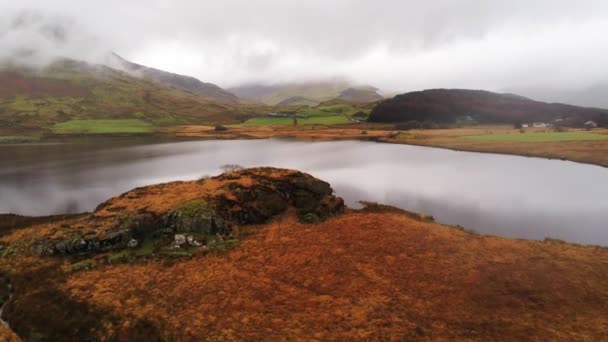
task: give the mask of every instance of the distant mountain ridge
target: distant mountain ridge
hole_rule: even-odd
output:
[[[276,104],[276,106],[303,106],[301,105],[308,106],[315,106],[319,104],[319,102],[315,100],[311,99],[301,96],[294,96],[289,98],[288,98]]]
[[[141,77],[145,79],[175,87],[182,90],[191,92],[194,94],[228,102],[236,102],[238,99],[236,95],[225,90],[214,84],[203,82],[193,77],[184,75],[177,74],[149,67],[131,62],[123,58],[115,53],[111,53],[109,57],[109,62],[110,66],[116,66],[121,69],[136,77]]]
[[[589,108],[557,103],[548,103],[532,100],[525,97],[513,94],[502,94],[479,90],[453,89],[432,89],[401,94],[382,102],[370,113],[369,122],[383,122],[430,121],[441,123],[449,123],[457,121],[459,117],[468,116],[481,123],[505,123],[543,121],[550,121],[558,119],[568,119],[579,123],[583,121],[608,114],[608,110],[593,108]]]
[[[352,89],[363,89],[361,90],[377,89],[370,86],[363,86],[355,85],[347,81],[339,79],[331,80],[311,82],[297,82],[274,84],[248,84],[227,89],[231,92],[235,94],[240,98],[248,99],[269,105],[274,105],[298,102],[307,102],[308,105],[316,105],[322,102],[338,98],[345,90]]]
[[[362,103],[366,103],[378,101],[383,99],[383,97],[377,93],[377,88],[372,87],[358,88],[353,88],[351,87],[341,92],[337,99],[349,102]]]

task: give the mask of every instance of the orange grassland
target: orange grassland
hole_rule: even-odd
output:
[[[148,320],[165,340],[234,339],[350,339],[357,338],[408,339],[549,339],[597,340],[608,335],[608,253],[606,249],[475,236],[455,229],[418,221],[396,213],[362,213],[352,212],[312,227],[297,223],[292,216],[283,217],[262,228],[239,247],[226,255],[218,255],[181,262],[169,267],[154,262],[113,267],[74,275],[65,283],[65,290],[80,301],[88,301],[124,317],[124,321],[107,329],[127,332],[138,320]]]
[[[320,125],[308,126],[240,126],[238,125],[228,126],[226,131],[216,132],[213,126],[190,125],[188,126],[176,126],[163,129],[160,133],[180,137],[198,138],[207,139],[255,139],[278,138],[287,138],[321,140],[341,140],[356,139],[367,140],[383,138],[387,138],[395,132],[390,127],[380,126],[375,126],[374,129],[368,129],[360,124],[354,124],[350,125],[344,125],[324,126]]]
[[[96,308],[112,319],[102,320],[101,340],[133,341],[138,340],[291,340],[296,339],[319,340],[380,339],[393,340],[600,340],[608,338],[608,250],[604,248],[578,246],[556,241],[528,241],[476,235],[454,228],[418,219],[414,216],[394,211],[381,212],[349,211],[323,223],[312,225],[299,224],[292,213],[288,213],[265,225],[253,227],[239,246],[229,252],[200,256],[173,263],[150,260],[121,265],[109,265],[90,271],[71,273],[58,285],[61,292],[72,300]]]
[[[540,142],[494,141],[468,139],[464,137],[493,134],[521,134],[519,130],[504,126],[483,126],[455,129],[415,130],[392,135],[387,139],[381,139],[387,142],[435,147],[466,151],[495,153],[568,160],[573,161],[598,165],[608,167],[608,140],[592,140]],[[526,129],[527,134],[551,132],[551,129]],[[594,129],[593,134],[608,134],[608,129]],[[571,132],[584,131],[571,129]]]

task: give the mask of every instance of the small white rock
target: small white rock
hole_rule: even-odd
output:
[[[176,234],[174,237],[175,244],[179,246],[185,244],[187,240],[186,241],[186,236],[182,234]]]

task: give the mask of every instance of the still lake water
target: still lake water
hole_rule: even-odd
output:
[[[93,140],[86,143],[68,144],[0,145],[0,214],[9,212],[27,215],[42,215],[93,210],[99,203],[134,187],[176,180],[188,180],[221,173],[220,167],[225,164],[237,164],[249,167],[268,166],[298,169],[329,182],[339,196],[343,197],[349,206],[356,207],[359,200],[375,201],[433,215],[437,221],[461,226],[483,233],[512,237],[538,239],[552,237],[580,243],[608,245],[608,168],[570,162],[501,155],[460,152],[433,148],[354,141],[322,142],[307,142],[284,140],[190,141],[185,142],[155,143],[137,141]]]

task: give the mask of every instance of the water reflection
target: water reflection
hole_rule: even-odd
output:
[[[282,140],[259,140],[255,141],[203,141],[172,143],[142,143],[97,141],[83,144],[0,146],[0,211],[36,215],[91,210],[98,204],[108,198],[138,186],[174,180],[194,179],[220,173],[220,165],[232,163],[248,166],[273,166],[300,169],[330,182],[336,191],[353,207],[360,200],[376,201],[430,214],[443,223],[457,224],[485,233],[524,238],[543,238],[547,236],[578,242],[608,245],[608,169],[568,162],[498,155],[459,152],[421,147],[350,141],[338,142],[301,142]]]

